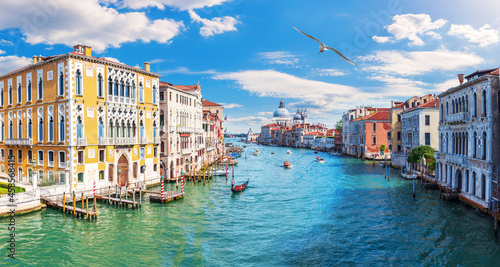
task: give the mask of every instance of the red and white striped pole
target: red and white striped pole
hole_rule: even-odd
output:
[[[181,194],[184,195],[184,175],[181,171],[181,176],[182,174],[181,179]]]
[[[93,185],[93,195],[95,198],[96,194],[96,184],[94,180]]]
[[[162,174],[161,179],[161,199],[163,202],[164,198],[164,177]]]

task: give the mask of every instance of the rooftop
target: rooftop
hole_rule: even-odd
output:
[[[358,118],[352,121],[370,120],[390,120],[390,111],[388,110],[382,110],[368,115],[363,117]]]
[[[203,105],[204,107],[213,106],[219,106],[223,107],[219,104],[215,103],[205,99],[203,101]]]

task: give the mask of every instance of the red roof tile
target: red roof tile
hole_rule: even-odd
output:
[[[434,99],[426,103],[421,104],[416,108],[425,107],[437,107],[435,108],[439,107],[439,101],[438,99]]]
[[[363,117],[358,118],[352,121],[370,120],[389,120],[390,118],[390,111],[384,110],[382,110]]]
[[[220,106],[222,105],[206,100],[205,98],[203,101],[203,106]]]

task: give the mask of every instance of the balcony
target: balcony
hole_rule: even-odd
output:
[[[137,143],[136,138],[132,137],[118,137],[114,139],[114,144],[117,145],[133,145]]]
[[[31,138],[26,138],[28,139],[6,139],[5,142],[6,145],[17,145],[17,146],[32,145],[33,143],[33,142]]]
[[[66,168],[66,162],[59,162],[58,167],[64,169]]]
[[[195,128],[191,127],[177,127],[177,131],[180,133],[191,133],[195,132]]]
[[[98,144],[101,145],[112,145],[113,143],[113,138],[104,138],[100,137],[98,140]]]
[[[131,97],[126,97],[111,95],[109,95],[108,98],[109,102],[111,102],[123,104],[134,104],[136,103],[136,99]]]
[[[38,160],[38,165],[40,166],[44,166],[44,161],[42,160]]]
[[[52,161],[48,161],[48,162],[47,166],[50,167],[54,167],[54,162]]]
[[[143,144],[147,144],[148,142],[148,138],[147,137],[144,137],[140,138],[140,143]]]
[[[446,155],[446,159],[448,162],[457,164],[463,167],[467,167],[468,165],[468,160],[467,156],[463,155]]]
[[[76,145],[79,146],[86,146],[87,144],[87,139],[85,138],[76,138]]]
[[[211,151],[215,149],[215,146],[211,146],[207,148],[207,152]]]
[[[181,152],[183,155],[190,154],[192,150],[189,148],[185,149],[182,149]]]
[[[161,141],[160,137],[154,137],[153,140],[154,144],[160,144],[161,142]]]
[[[446,115],[446,122],[452,124],[456,124],[467,123],[469,120],[469,113],[467,112],[462,112],[458,113]]]

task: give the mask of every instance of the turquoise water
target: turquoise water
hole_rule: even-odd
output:
[[[206,184],[185,185],[186,199],[164,205],[146,202],[141,209],[134,210],[98,204],[99,221],[90,222],[72,217],[51,209],[16,218],[16,261],[6,260],[7,220],[0,220],[0,249],[3,253],[0,265],[67,266],[136,266],[140,265],[163,266],[343,266],[351,265],[386,266],[455,265],[472,266],[477,265],[500,266],[500,241],[493,236],[493,220],[460,203],[440,200],[437,191],[417,188],[417,197],[412,199],[412,183],[399,178],[397,172],[393,170],[390,180],[384,179],[384,169],[352,158],[329,157],[320,153],[326,161],[323,165],[314,161],[316,155],[310,150],[258,146],[247,147],[247,158],[239,158],[240,163],[235,169],[237,183],[242,183],[250,178],[249,186],[243,193],[232,194],[224,176]],[[282,169],[284,160],[292,161],[293,169]],[[257,149],[262,150],[260,156],[251,155]],[[294,154],[285,154],[290,149]]]

